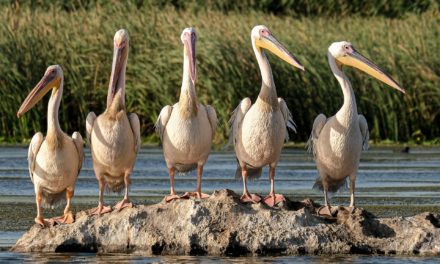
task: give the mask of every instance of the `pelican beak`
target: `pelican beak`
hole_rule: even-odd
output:
[[[122,70],[128,54],[128,52],[126,52],[127,46],[126,42],[124,42],[120,45],[116,45],[115,43],[113,60],[112,67],[112,71],[111,73],[109,87],[107,101],[107,107],[110,107],[114,97],[120,88],[122,84],[123,83],[119,83],[120,78]]]
[[[196,42],[196,37],[195,32],[193,32],[190,34],[185,35],[184,40],[184,45],[186,49],[189,58],[190,76],[190,77],[193,82],[194,83],[196,79],[196,52],[195,48]]]
[[[292,65],[304,71],[305,70],[303,65],[283,46],[273,35],[269,33],[267,36],[261,36],[261,38],[256,40],[256,45],[261,48],[263,48],[268,50],[283,60]]]
[[[403,93],[406,93],[404,89],[386,73],[375,64],[359,53],[356,50],[352,49],[352,51],[348,52],[347,55],[336,58],[337,61],[342,64],[354,67],[361,70],[375,78],[387,84],[393,88]]]
[[[58,88],[60,83],[59,79],[54,72],[50,72],[52,73],[46,73],[40,81],[35,87],[29,94],[24,101],[19,109],[17,113],[17,117],[19,118],[25,113],[33,107],[36,103],[40,101],[47,92],[53,88]]]

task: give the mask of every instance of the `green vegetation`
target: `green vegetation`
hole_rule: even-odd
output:
[[[198,77],[197,92],[201,102],[213,105],[217,110],[220,122],[216,139],[217,144],[224,143],[229,131],[227,124],[230,114],[243,97],[256,98],[261,83],[259,71],[250,43],[250,29],[257,24],[266,24],[278,39],[302,62],[306,69],[304,73],[269,55],[279,96],[285,99],[298,126],[298,134],[292,136],[293,141],[305,141],[309,135],[314,118],[321,112],[329,116],[334,114],[342,104],[342,93],[327,64],[326,51],[331,42],[343,40],[351,41],[359,51],[390,73],[408,92],[404,95],[356,70],[346,69],[357,96],[359,112],[365,115],[369,123],[372,140],[415,141],[433,140],[440,135],[440,20],[438,3],[431,1],[397,1],[396,5],[377,0],[363,8],[357,0],[352,6],[336,5],[320,6],[314,1],[279,1],[289,5],[278,9],[269,4],[276,1],[245,1],[238,6],[232,6],[233,1],[212,1],[206,6],[196,4],[200,1],[172,1],[172,5],[160,0],[154,5],[132,0],[130,4],[121,4],[117,1],[59,1],[55,6],[46,0],[0,4],[0,97],[0,138],[7,141],[20,142],[27,140],[37,131],[46,131],[47,98],[19,120],[15,114],[27,94],[40,79],[48,65],[59,64],[64,68],[65,88],[60,110],[61,127],[69,134],[76,130],[84,133],[85,117],[90,110],[100,114],[104,110],[112,57],[113,34],[120,28],[126,28],[130,34],[130,51],[127,72],[127,104],[129,111],[138,113],[141,120],[141,133],[151,141],[158,141],[153,125],[162,107],[178,100],[182,70],[182,45],[179,37],[182,29],[188,26],[195,26],[198,32],[197,55]],[[302,13],[292,3],[306,5]]]
[[[281,1],[273,0],[244,0],[240,1],[232,0],[157,0],[153,1],[137,0],[124,0],[137,8],[149,7],[152,6],[161,8],[170,7],[180,10],[195,12],[211,10],[225,13],[232,12],[246,12],[250,10],[274,14],[275,15],[286,15],[296,17],[313,17],[317,16],[326,17],[337,17],[358,15],[363,16],[382,16],[395,18],[404,16],[409,13],[419,14],[425,12],[431,8],[438,8],[436,0],[369,0],[371,1],[357,0],[348,1],[344,0],[285,0]],[[60,0],[56,1],[50,0],[10,0],[10,4],[6,1],[2,3],[7,5],[11,4],[16,7],[22,6],[34,9],[37,8],[47,9],[55,5],[64,11],[75,11],[79,9],[84,9],[89,10],[98,6],[106,8],[115,4],[116,0]]]

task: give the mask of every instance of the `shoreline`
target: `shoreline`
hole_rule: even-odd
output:
[[[34,214],[36,214],[35,204],[33,201],[25,202],[6,202],[0,201],[0,207],[7,208],[21,208],[18,210],[10,211],[4,210],[0,211],[0,232],[15,231],[25,231],[34,224]],[[414,204],[410,205],[406,204],[390,205],[385,204],[367,205],[360,204],[358,205],[380,218],[401,216],[406,217],[413,216],[427,211],[440,214],[440,204]],[[72,207],[74,213],[80,211],[89,209],[97,205],[94,202],[73,200]],[[48,218],[62,215],[63,210],[63,206],[53,209],[47,209],[43,210],[43,215]],[[148,206],[158,203],[162,199],[148,200],[133,199],[134,204]],[[119,200],[115,197],[108,200],[109,204],[113,205]],[[288,198],[298,200],[307,199],[311,197],[294,197],[285,196]],[[345,197],[341,197],[341,201],[340,205],[347,205]],[[310,198],[316,201],[319,201],[318,196],[316,200],[312,197]]]
[[[358,196],[358,205],[378,217],[381,218],[401,216],[406,217],[413,216],[427,211],[440,214],[440,204],[435,204],[436,197],[425,197],[422,204],[419,197],[396,197],[391,200],[399,200],[400,204],[389,203],[386,197],[376,197],[371,201],[373,197],[363,196]],[[36,212],[34,196],[0,196],[0,208],[4,208],[0,212],[0,232],[15,231],[25,231],[34,225],[34,219]],[[97,197],[91,196],[80,196],[74,198],[72,202],[72,209],[74,213],[94,207],[97,202]],[[159,197],[139,196],[133,196],[131,199],[135,205],[150,206],[161,202],[163,196]],[[62,215],[64,207],[64,202],[61,206],[54,209],[43,209],[43,215],[47,218]],[[300,200],[311,199],[317,202],[322,202],[321,194],[317,193],[316,195],[310,196],[305,196],[285,195],[289,200]],[[338,205],[348,205],[348,194],[343,194],[333,198],[333,204]],[[107,201],[109,205],[113,205],[121,199],[116,195],[107,196]]]
[[[316,215],[320,205],[311,200],[295,201],[286,200],[276,208],[270,208],[263,204],[244,204],[239,201],[239,196],[232,191],[225,189],[214,192],[210,198],[202,200],[194,199],[174,201],[170,203],[162,202],[150,205],[136,205],[132,208],[127,208],[119,212],[114,211],[101,216],[89,216],[87,211],[76,212],[76,222],[69,225],[58,225],[48,228],[42,228],[34,224],[29,231],[22,236],[11,250],[15,252],[76,252],[109,253],[137,253],[151,255],[197,255],[236,256],[257,255],[350,254],[411,255],[436,256],[440,255],[440,214],[426,212],[409,217],[378,218],[363,208],[352,210],[347,207],[337,207],[337,215],[330,218]]]

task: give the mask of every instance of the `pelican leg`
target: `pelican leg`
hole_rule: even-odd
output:
[[[115,209],[119,212],[124,208],[128,207],[132,209],[133,205],[130,201],[128,196],[130,180],[129,181],[130,173],[131,172],[126,172],[124,176],[125,190],[125,194],[123,200],[116,204]]]
[[[349,208],[351,212],[354,212],[355,210],[355,178],[357,177],[350,175],[350,203]]]
[[[97,215],[99,216],[103,214],[108,213],[112,211],[111,207],[107,206],[104,206],[104,200],[103,195],[105,186],[105,182],[101,179],[98,178],[99,190],[99,202],[98,207],[92,209],[91,211],[91,215]]]
[[[197,181],[196,192],[197,198],[201,199],[205,199],[210,197],[210,195],[206,194],[201,192],[201,180],[203,172],[203,165],[198,165],[197,172]]]
[[[169,168],[170,186],[170,195],[166,196],[165,199],[166,202],[169,202],[176,199],[177,199],[181,198],[176,194],[174,186],[174,181],[175,169],[176,168],[173,167]]]
[[[42,201],[41,193],[37,192],[36,194],[36,198],[37,214],[36,218],[34,219],[36,224],[37,224],[44,228],[44,227],[49,226],[48,222],[44,220],[41,214],[41,199]]]
[[[240,202],[249,203],[257,203],[261,201],[261,199],[258,195],[254,194],[250,194],[248,191],[246,182],[248,171],[247,172],[247,167],[248,166],[244,165],[242,167],[241,165],[242,171],[243,189],[243,194],[240,199],[242,201]]]
[[[187,192],[181,197],[184,198],[188,198],[192,196],[197,198],[200,199],[205,199],[210,197],[210,195],[206,194],[201,192],[201,180],[203,172],[203,165],[198,165],[197,170],[197,181],[196,192]]]
[[[270,184],[270,191],[269,195],[265,197],[264,201],[268,206],[272,207],[281,202],[286,200],[285,199],[284,196],[280,194],[276,194],[274,190],[274,181],[275,171],[275,167],[270,166],[269,170]]]
[[[332,213],[331,207],[328,201],[328,195],[326,189],[326,187],[323,192],[324,196],[324,205],[320,207],[317,211],[318,215],[328,216],[332,217],[334,213],[334,212]]]
[[[61,224],[70,224],[74,222],[74,217],[72,211],[70,210],[71,198],[73,197],[74,193],[74,189],[72,188],[68,188],[66,191],[66,205],[63,216],[57,217],[53,219],[56,223]]]
[[[324,195],[324,206],[328,207],[329,206],[328,199],[328,195],[326,190],[323,191]]]
[[[324,205],[319,208],[318,207],[317,214],[320,215],[328,217],[334,217],[336,214],[337,210],[332,210],[332,206],[330,206],[328,196],[328,187],[326,182],[324,181],[323,187],[324,187],[323,193],[324,195]]]

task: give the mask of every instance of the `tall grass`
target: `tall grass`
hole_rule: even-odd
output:
[[[298,126],[298,134],[292,136],[294,141],[303,141],[307,138],[316,115],[322,112],[329,116],[334,114],[342,104],[342,93],[327,64],[326,51],[331,42],[343,40],[351,41],[359,51],[385,69],[408,91],[403,95],[357,70],[346,69],[356,94],[359,112],[365,115],[369,123],[372,140],[388,139],[402,141],[411,139],[414,134],[430,139],[440,136],[440,51],[439,47],[440,19],[436,10],[419,15],[409,14],[400,20],[381,17],[318,17],[297,19],[287,16],[277,16],[254,11],[225,13],[206,9],[195,12],[191,9],[176,10],[175,6],[153,6],[114,3],[104,5],[96,4],[90,7],[66,11],[63,7],[51,5],[46,8],[32,8],[26,5],[14,9],[10,5],[0,6],[0,97],[0,136],[9,141],[22,141],[28,139],[37,131],[46,131],[47,99],[19,120],[15,114],[22,101],[33,86],[38,82],[48,65],[61,64],[65,74],[65,90],[60,110],[61,127],[67,132],[84,131],[85,117],[90,110],[100,114],[104,110],[112,57],[113,33],[120,28],[127,28],[130,34],[130,51],[127,72],[126,100],[129,111],[138,113],[141,120],[141,134],[155,141],[153,125],[162,106],[178,101],[182,70],[182,45],[179,37],[182,29],[188,26],[195,26],[198,34],[197,51],[198,81],[197,92],[201,102],[214,105],[221,121],[215,141],[219,144],[224,142],[228,132],[227,121],[232,111],[243,97],[256,98],[261,84],[260,73],[250,45],[250,29],[257,24],[265,24],[305,66],[306,72],[300,72],[273,56],[269,55],[279,96],[286,100]]]
[[[419,14],[431,9],[439,9],[438,2],[434,0],[357,0],[346,1],[346,0],[248,0],[235,1],[237,0],[157,0],[153,1],[135,0],[127,0],[123,3],[128,3],[139,8],[152,6],[161,8],[166,7],[173,7],[178,10],[184,10],[194,12],[206,11],[207,10],[220,11],[225,13],[232,12],[246,12],[250,10],[257,11],[279,15],[287,15],[295,17],[312,17],[316,16],[337,17],[341,17],[357,15],[364,16],[383,16],[393,18],[404,16],[409,13]],[[105,8],[114,4],[118,0],[60,0],[56,1],[50,0],[12,0],[0,2],[0,5],[12,5],[16,7],[24,6],[24,7],[48,9],[54,5],[63,10],[69,12],[81,9],[91,9],[99,5]]]

